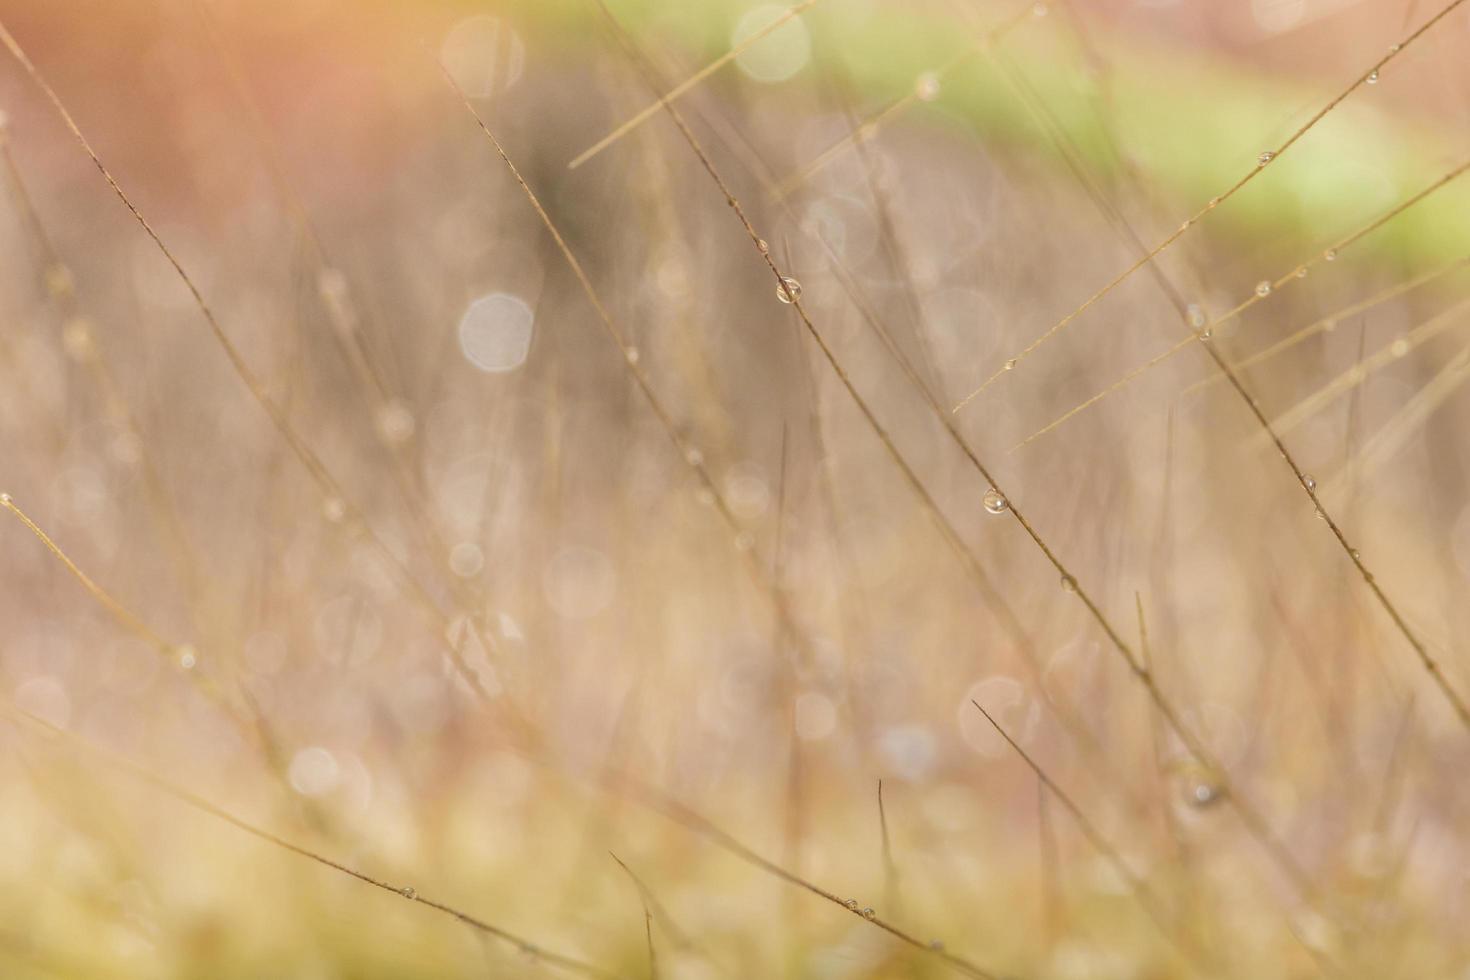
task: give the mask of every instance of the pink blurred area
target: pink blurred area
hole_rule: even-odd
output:
[[[574,71],[598,50],[612,51],[590,0],[583,20],[573,4],[525,0],[476,5],[449,0],[216,0],[44,2],[40,0],[4,0],[0,17],[56,88],[111,168],[160,197],[154,207],[207,212],[227,222],[258,170],[250,140],[241,138],[240,101],[231,97],[211,30],[247,77],[251,96],[280,144],[301,157],[292,161],[309,197],[330,208],[336,197],[369,193],[399,169],[423,132],[426,89],[440,84],[433,61],[448,31],[467,16],[495,16],[524,39],[526,63],[554,81],[568,68],[567,97],[587,82]],[[1226,3],[1185,0],[1071,0],[1105,55],[1114,60],[1165,44],[1233,60],[1244,77],[1287,79],[1313,75],[1333,84],[1350,79],[1383,38],[1400,38],[1439,10],[1418,0],[1242,0]],[[92,180],[85,161],[58,139],[59,128],[19,70],[0,70],[0,104],[20,132],[40,135],[28,152],[43,153],[46,181]],[[1463,71],[1446,66],[1431,83],[1389,96],[1408,112],[1464,119],[1470,112]],[[1426,37],[1418,58],[1447,66],[1465,65],[1466,30],[1458,23]],[[858,17],[890,0],[825,0],[813,17]],[[731,18],[740,5],[707,2],[710,22]],[[916,16],[953,18],[944,4],[915,4]],[[698,55],[670,50],[672,63],[696,64]],[[984,17],[999,18],[1010,4],[985,4]],[[638,4],[658,19],[674,10]],[[574,16],[558,26],[551,9]]]
[[[400,168],[420,135],[412,109],[429,85],[441,85],[432,49],[461,12],[441,3],[320,0],[263,3],[37,2],[0,3],[0,17],[68,107],[100,156],[125,185],[138,188],[162,222],[178,214],[228,227],[263,178],[258,146],[252,142],[240,113],[248,111],[229,88],[240,81],[290,159],[284,161],[309,197],[326,208],[376,190]],[[46,196],[67,199],[70,185],[95,183],[97,175],[20,69],[12,63],[0,72],[0,107],[9,115],[13,141]],[[222,66],[221,46],[228,48],[228,63]]]

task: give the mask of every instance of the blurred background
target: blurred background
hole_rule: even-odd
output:
[[[1467,316],[1470,7],[1427,0],[1051,0],[1047,3],[687,0],[465,1],[0,0],[0,18],[153,233],[144,231],[13,52],[0,57],[0,489],[14,498],[0,518],[0,972],[9,977],[922,977],[958,974],[1059,978],[1470,977],[1465,723],[1422,663],[1431,657],[1451,691],[1470,691],[1470,467]],[[219,811],[392,886],[376,889],[229,824]],[[586,275],[575,270],[470,109],[494,134]],[[523,939],[509,941],[405,897],[443,903]],[[847,903],[848,910],[751,860],[752,853]],[[1305,480],[1283,461],[1250,405],[1271,421]],[[656,101],[671,89],[698,154]],[[1238,373],[1226,384],[1206,344]]]

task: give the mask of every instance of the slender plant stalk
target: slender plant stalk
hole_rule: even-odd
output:
[[[1331,332],[1342,322],[1424,285],[1441,279],[1470,265],[1470,256],[1463,256],[1400,283],[1395,284],[1364,299],[1345,306],[1318,318],[1288,334],[1280,340],[1250,356],[1231,362],[1232,368],[1238,372],[1251,368],[1274,358],[1318,334]],[[1210,388],[1224,380],[1223,375],[1213,372],[1207,377],[1185,388],[1181,394],[1188,395]]]
[[[1266,823],[1259,813],[1236,792],[1230,791],[1224,769],[1200,739],[1184,725],[1181,714],[1166,699],[1150,673],[1139,664],[1133,652],[1093,600],[976,457],[972,462],[994,490],[1008,502],[1007,510],[1066,582],[1070,584],[1112,645],[1144,687],[1156,709],[1197,760],[1218,774],[1231,806],[1251,836],[1303,896],[1311,893],[1310,880],[1291,852]],[[777,282],[777,288],[796,311],[802,323],[896,464],[922,492],[922,485],[857,390],[810,317],[800,299],[788,286],[788,280],[743,209],[676,107],[665,104],[666,111],[706,173],[710,176],[754,247]],[[647,64],[603,0],[594,0],[615,29],[631,60],[656,92],[659,88]]]
[[[819,172],[854,148],[875,138],[881,130],[911,108],[927,99],[926,88],[929,84],[939,86],[985,51],[1003,40],[1035,16],[1036,3],[1026,3],[996,26],[982,33],[976,41],[946,61],[919,81],[912,90],[865,117],[844,137],[835,142],[806,164],[776,183],[768,192],[773,201],[780,201],[790,196]]]
[[[81,315],[71,269],[62,259],[34,201],[13,152],[8,132],[0,132],[0,152],[8,180],[41,259],[47,292],[61,328],[63,347],[90,377],[106,409],[120,427],[135,440],[146,497],[155,521],[171,543],[170,553],[180,585],[189,596],[189,604],[197,628],[203,625],[204,614],[199,560],[174,503],[165,486],[152,441],[147,438],[123,394],[112,367],[96,337],[89,319]]]
[[[1198,967],[1210,973],[1214,972],[1198,942],[1148,882],[1134,871],[1120,853],[1095,826],[1079,806],[976,700],[971,699],[973,705],[1033,772],[1049,793],[1062,804],[1092,846],[1101,854],[1126,882],[1130,891],[1160,934]]]
[[[179,276],[233,370],[319,488],[325,500],[339,504],[343,521],[364,535],[380,558],[384,559],[411,600],[442,633],[454,625],[438,603],[367,521],[365,513],[348,499],[341,484],[293,426],[283,408],[267,392],[224,329],[197,284],[101,160],[54,89],[27,56],[4,23],[0,21],[0,40],[42,93],[108,185]],[[497,701],[476,672],[466,663],[455,644],[446,648],[457,669],[478,697],[488,704]],[[529,727],[519,712],[502,701],[499,707],[522,738],[532,737]],[[496,649],[473,615],[466,620],[477,633],[487,653]]]
[[[6,711],[38,728],[47,735],[136,779],[191,807],[262,841],[372,886],[451,917],[476,931],[508,943],[524,954],[552,966],[594,978],[614,978],[618,976],[592,964],[551,950],[452,906],[420,894],[413,887],[393,884],[290,841],[232,814],[223,808],[118,754],[54,726],[15,705],[7,698],[2,701]]]
[[[1234,321],[1251,308],[1277,295],[1286,287],[1307,276],[1311,269],[1322,263],[1335,261],[1340,252],[1470,170],[1470,161],[1466,161],[1409,198],[1397,204],[1324,251],[1296,265],[1273,280],[1264,280],[1251,295],[1217,318],[1206,318],[1204,322],[1189,325],[1195,329],[1174,345],[1132,370],[1102,391],[1070,409],[1014,446],[1013,451],[1033,442],[1120,390],[1159,364],[1190,346],[1191,342],[1213,340],[1217,329],[1223,325]],[[1241,364],[1231,368],[1238,371]]]
[[[1453,0],[1416,30],[1409,34],[1323,106],[1273,150],[1263,151],[1256,166],[1184,221],[1179,227],[1076,308],[1054,324],[1012,357],[953,407],[957,413],[1002,377],[1011,372],[1032,353],[1119,286],[1169,248],[1209,214],[1264,172],[1324,118],[1355,92],[1375,80],[1382,69],[1435,25],[1463,4],[1466,0]]]
[[[1406,331],[1339,374],[1323,386],[1305,395],[1274,418],[1273,423],[1280,434],[1293,431],[1337,399],[1349,393],[1356,394],[1372,374],[1396,362],[1435,338],[1470,323],[1470,299],[1464,299]],[[1268,443],[1264,435],[1258,433],[1251,441],[1254,448],[1266,448]],[[1425,389],[1420,389],[1405,407],[1419,399]],[[1389,430],[1391,422],[1379,430],[1379,434]],[[1359,464],[1363,468],[1367,463],[1360,455]]]
[[[702,82],[768,36],[815,5],[820,0],[802,0],[777,17],[773,21],[662,94],[658,99],[638,112],[570,161],[567,169],[575,169],[618,141],[659,112],[663,104],[682,98]]]
[[[622,778],[627,792],[631,792],[650,806],[672,815],[721,847],[760,868],[856,914],[856,909],[835,895],[756,854],[697,814],[642,782],[625,774]],[[600,322],[620,351],[628,350],[624,335],[601,300],[581,264],[495,134],[442,65],[444,77],[500,157],[546,227],[597,312]],[[940,949],[934,949],[920,939],[881,918],[862,916],[865,920],[916,949],[925,950],[965,975],[991,979],[994,975],[971,962]],[[626,368],[677,449],[687,448],[643,369],[633,360],[624,357]],[[685,453],[685,457],[731,528],[738,528],[734,514],[715,484],[701,457]],[[748,567],[758,582],[764,582],[779,615],[794,623],[784,598],[764,574],[759,560],[750,559],[751,549],[745,549]]]
[[[1254,397],[1246,390],[1238,375],[1209,338],[1209,325],[1186,324],[1192,335],[1180,343],[1197,340],[1253,416],[1267,438],[1291,470],[1295,478],[1377,600],[1411,648],[1430,679],[1466,729],[1470,731],[1470,706],[1443,674],[1443,669],[1363,562],[1360,551],[1349,542],[1344,531],[1319,500],[1315,481],[1303,471]],[[1275,292],[1281,287],[1304,276],[1317,263],[1334,261],[1340,252],[1358,242],[1400,214],[1470,170],[1468,159],[1424,188],[1336,242],[1318,255],[1299,265],[1255,293],[1225,315],[1232,318]],[[1261,170],[1360,85],[1368,83],[1381,66],[1464,1],[1455,0],[1403,42],[1393,47],[1385,58],[1291,136],[1271,158],[1262,158]],[[1205,212],[1200,212],[1161,246],[1143,255],[1132,269],[1136,270],[1149,262]],[[1034,349],[1052,333],[1070,321],[1068,317],[1027,349]],[[1103,294],[1099,294],[1070,316],[1075,317]],[[1235,185],[1231,193],[1245,185],[1253,173]],[[966,402],[985,386],[968,396]]]
[[[390,425],[396,414],[408,411],[405,399],[390,385],[388,374],[363,335],[357,313],[359,305],[350,280],[334,262],[304,200],[288,172],[284,156],[252,94],[246,73],[217,19],[212,0],[194,0],[204,34],[241,106],[248,130],[257,146],[269,178],[306,248],[318,286],[318,294],[333,329],[329,333],[358,382],[357,388],[372,416],[370,426],[389,463],[389,470],[408,506],[410,522],[443,581],[454,592],[460,609],[475,609],[484,606],[485,596],[451,568],[446,533],[433,516],[421,472],[410,463],[413,434],[395,434]]]

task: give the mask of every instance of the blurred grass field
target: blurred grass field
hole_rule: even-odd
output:
[[[183,0],[114,4],[0,0],[9,53],[0,58],[0,492],[0,977],[988,977],[1122,980],[1175,977],[1470,978],[1466,797],[1470,536],[1466,308],[1470,7],[1436,2],[1121,0],[1083,4],[813,2],[753,42],[787,8],[722,0],[502,3]],[[650,107],[646,119],[591,156],[585,151]]]

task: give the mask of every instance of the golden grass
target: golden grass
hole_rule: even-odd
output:
[[[1436,78],[1466,79],[1449,39],[1467,26],[1461,1],[1393,18],[1356,8],[1276,34],[1266,13],[1251,29],[1315,77],[1355,80],[1249,134],[1270,151],[1202,208],[1171,194],[1110,84],[1135,30],[1181,31],[1166,9],[991,4],[980,12],[803,2],[738,44],[723,4],[662,9],[595,0],[574,28],[555,10],[318,5],[257,8],[211,0],[162,20],[119,8],[91,21],[65,10],[12,14],[0,35],[11,56],[0,293],[0,700],[7,718],[0,764],[1,974],[19,977],[485,976],[1154,978],[1462,975],[1462,780],[1470,713],[1463,701],[1470,511],[1465,505],[1459,251],[1391,251],[1405,221],[1447,224],[1464,149],[1389,180],[1365,163],[1361,195],[1236,226],[1206,220],[1221,204],[1261,210],[1296,167],[1324,165],[1311,135],[1363,125],[1377,103],[1452,130]],[[950,25],[950,44],[902,94],[874,86],[853,38],[904,16]],[[1025,140],[988,141],[967,110],[1008,102]],[[789,81],[760,81],[747,58],[806,51]],[[1242,74],[1272,84],[1268,55],[1236,51]],[[139,60],[85,57],[136,40]]]

